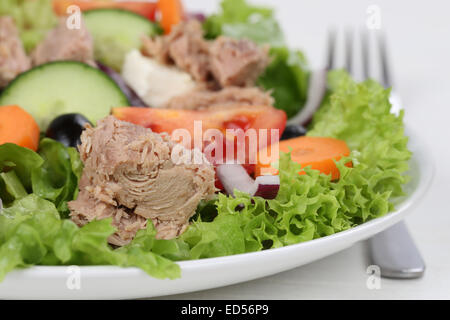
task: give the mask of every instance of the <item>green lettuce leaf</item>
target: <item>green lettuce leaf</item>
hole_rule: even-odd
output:
[[[275,19],[273,10],[269,8],[254,6],[249,5],[245,0],[222,0],[221,5],[222,11],[218,14],[209,16],[203,25],[206,37],[212,39],[222,35],[237,39],[247,38],[261,45],[268,44],[275,47],[280,47],[285,45],[284,35],[278,23]]]
[[[83,166],[78,153],[75,149],[66,147],[60,143],[51,139],[45,138],[41,140],[38,153],[26,148],[21,147],[14,144],[5,144],[0,146],[0,196],[7,207],[15,200],[22,198],[30,193],[32,193],[55,204],[58,210],[63,216],[67,216],[69,210],[66,203],[76,198],[78,191],[78,185],[81,175]]]
[[[27,191],[31,191],[31,172],[36,168],[40,167],[43,163],[43,159],[36,153],[30,149],[21,147],[15,144],[7,143],[0,146],[0,172],[7,172],[13,170],[16,174]]]
[[[272,95],[275,100],[275,107],[279,109],[284,110],[289,118],[295,116],[306,102],[309,83],[309,77],[310,73],[308,68],[306,59],[302,52],[297,50],[290,50],[284,47],[270,49],[270,54],[272,61],[258,80],[257,84],[267,90],[272,90]]]
[[[256,43],[263,45],[268,44],[274,47],[280,47],[285,45],[284,35],[277,21],[273,17],[265,18],[259,15],[254,15],[246,22],[240,22],[225,24],[222,27],[222,35],[237,39],[241,39],[243,38],[250,39]]]
[[[204,25],[206,37],[213,39],[220,35],[224,34],[223,28],[231,28],[235,25],[239,25],[239,27],[245,29],[245,25],[242,24],[248,23],[252,16],[256,16],[261,19],[269,19],[273,18],[273,10],[269,8],[254,6],[249,5],[245,0],[223,0],[221,3],[221,13],[209,16]],[[251,29],[251,26],[247,27]]]
[[[57,229],[59,220],[59,214],[53,204],[32,194],[15,202],[11,207],[3,209],[0,213],[0,282],[6,274],[6,273],[17,267],[26,266],[30,264],[38,264],[45,256],[48,252],[48,246]]]
[[[230,255],[245,252],[245,246],[243,234],[240,227],[240,217],[236,214],[220,214],[211,222],[195,221],[181,237],[191,248],[190,252],[192,260],[193,259],[216,257]]]
[[[187,245],[182,243],[178,240],[155,240],[156,231],[150,221],[146,230],[141,230],[136,237],[130,244],[119,249],[115,250],[108,244],[108,239],[116,230],[111,225],[112,218],[93,221],[79,229],[71,220],[61,218],[54,204],[33,194],[32,194],[14,202],[12,206],[4,209],[0,212],[0,282],[7,273],[15,268],[31,265],[114,265],[124,267],[136,266],[142,269],[152,276],[158,278],[176,278],[180,276],[179,266],[163,256],[171,255],[180,259],[187,256],[188,252]]]
[[[33,193],[45,199],[52,201],[56,206],[58,210],[63,216],[67,216],[69,210],[66,203],[76,198],[78,191],[78,184],[81,177],[82,169],[82,164],[78,152],[73,148],[68,148],[54,140],[45,138],[40,142],[39,151],[39,155],[43,158],[44,162],[42,166],[33,170],[32,175],[32,185]]]
[[[43,159],[36,153],[29,149],[21,147],[15,144],[5,143],[7,144],[0,145],[0,197],[2,200],[4,206],[9,206],[12,202],[25,196],[32,191],[31,175],[33,170],[43,165]]]
[[[6,172],[0,172],[0,195],[3,200],[4,198],[5,204],[9,201],[19,199],[27,195],[27,193],[23,185],[14,170]]]

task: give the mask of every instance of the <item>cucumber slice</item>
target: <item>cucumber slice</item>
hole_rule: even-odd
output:
[[[70,113],[81,113],[93,123],[108,115],[112,107],[129,105],[127,98],[113,80],[99,70],[81,62],[69,61],[57,61],[38,66],[20,75],[7,86],[0,96],[0,105],[19,105],[32,115],[40,127],[41,131],[45,131],[50,121],[61,114]]]
[[[108,66],[120,72],[123,64],[126,53],[134,49],[140,49],[141,45],[141,38],[143,35],[152,36],[158,34],[159,30],[158,26],[146,18],[140,15],[130,11],[119,9],[96,9],[83,12],[84,20],[87,28],[93,37],[94,41],[94,51],[95,59]]]

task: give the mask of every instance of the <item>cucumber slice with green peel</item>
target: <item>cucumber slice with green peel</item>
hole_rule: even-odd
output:
[[[93,123],[108,115],[112,107],[129,105],[127,98],[113,80],[101,71],[81,62],[69,61],[57,61],[38,66],[20,75],[7,86],[0,95],[0,105],[19,105],[32,115],[40,127],[41,131],[45,131],[49,123],[57,116],[67,113],[81,113]]]
[[[93,37],[94,41],[94,55],[96,60],[120,72],[123,64],[125,55],[130,51],[134,49],[140,49],[141,45],[141,39],[143,35],[151,36],[159,34],[160,30],[158,26],[146,18],[140,15],[130,11],[119,9],[96,9],[83,12],[83,17],[87,28]]]

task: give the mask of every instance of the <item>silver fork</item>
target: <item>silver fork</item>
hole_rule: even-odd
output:
[[[425,265],[420,253],[415,244],[404,222],[402,221],[369,239],[368,242],[370,253],[371,264],[379,266],[382,277],[398,279],[408,279],[419,278],[423,276],[425,269]],[[360,39],[360,47],[362,62],[362,75],[364,79],[373,78],[371,74],[371,68],[377,62],[369,59],[374,53],[378,53],[379,61],[377,67],[380,68],[379,82],[385,87],[392,87],[390,70],[388,65],[387,52],[384,34],[380,31],[362,31]],[[343,33],[344,61],[344,66],[347,71],[354,75],[356,70],[354,60],[354,54],[355,44],[353,33],[349,28]],[[337,32],[333,29],[329,34],[328,45],[327,68],[329,70],[337,68],[337,50],[336,46],[337,42]],[[401,108],[398,97],[393,92],[390,99],[393,106],[391,111],[396,114]],[[371,45],[370,40],[376,40]]]

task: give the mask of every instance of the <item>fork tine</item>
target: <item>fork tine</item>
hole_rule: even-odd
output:
[[[345,32],[345,68],[349,74],[352,74],[352,70],[353,50],[353,36],[352,29],[348,28]]]
[[[369,60],[369,51],[368,34],[367,30],[363,29],[361,32],[361,49],[362,57],[363,75],[364,79],[368,79],[370,77]]]
[[[327,65],[326,66],[327,70],[331,70],[335,68],[335,62],[336,64],[335,58],[335,54],[336,36],[336,32],[334,28],[329,30],[328,35],[327,61]]]
[[[386,43],[384,34],[381,31],[377,33],[377,40],[378,44],[381,67],[382,86],[386,87],[390,87],[392,85],[391,80],[391,78],[389,70],[387,54],[386,47]]]

